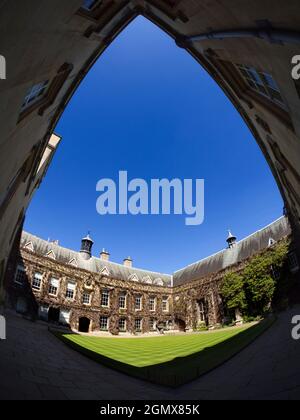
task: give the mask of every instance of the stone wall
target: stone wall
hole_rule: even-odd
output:
[[[109,317],[109,333],[118,334],[118,324],[119,318],[126,318],[126,332],[135,333],[134,323],[136,318],[142,319],[142,334],[150,330],[149,322],[152,317],[156,323],[172,321],[172,289],[168,287],[120,280],[83,270],[70,265],[60,263],[50,258],[34,254],[26,249],[21,251],[18,262],[24,265],[26,272],[26,281],[24,286],[17,285],[14,280],[16,261],[12,261],[9,266],[7,283],[8,295],[8,306],[16,308],[18,299],[22,297],[27,300],[27,310],[33,315],[38,316],[38,307],[45,306],[70,311],[70,325],[72,329],[78,330],[80,317],[86,317],[91,321],[90,330],[96,331],[100,329],[99,322],[100,315]],[[56,296],[49,295],[50,282],[52,277],[59,279],[59,289]],[[32,281],[35,271],[42,274],[41,286],[39,291],[32,289]],[[70,280],[76,282],[74,299],[70,300],[66,298],[67,285]],[[101,290],[109,290],[109,307],[101,306]],[[119,309],[119,296],[121,292],[126,292],[126,309]],[[141,310],[135,310],[135,295],[141,296],[142,300]],[[150,311],[148,298],[153,296],[156,300],[156,306],[155,311]],[[83,293],[89,293],[91,297],[90,305],[82,304]],[[162,297],[168,297],[168,310],[163,312],[162,305]]]

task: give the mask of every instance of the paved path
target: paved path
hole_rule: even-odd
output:
[[[300,314],[300,305],[287,312],[281,314],[277,322],[253,343],[225,364],[196,380],[175,390],[172,390],[132,378],[100,365],[67,347],[48,332],[45,325],[30,322],[12,313],[7,314],[7,340],[0,342],[0,399],[158,399],[300,399],[300,341],[291,340],[291,319],[293,314]]]

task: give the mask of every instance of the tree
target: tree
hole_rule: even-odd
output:
[[[274,270],[281,270],[286,258],[288,251],[288,241],[284,241],[269,249],[265,252],[252,258],[243,271],[243,275],[247,300],[252,311],[257,314],[260,314],[267,311],[270,307],[277,286],[274,276]]]
[[[223,282],[221,288],[221,293],[225,301],[225,303],[229,309],[239,310],[242,314],[247,308],[246,296],[244,288],[244,281],[242,276],[238,274],[233,272],[228,272],[224,277]]]

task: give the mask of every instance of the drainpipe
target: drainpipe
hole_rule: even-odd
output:
[[[293,44],[300,44],[300,33],[295,31],[283,30],[272,29],[268,28],[269,29],[253,29],[231,30],[211,32],[192,36],[179,38],[176,43],[180,46],[186,46],[187,43],[198,42],[205,40],[219,40],[236,38],[240,39],[247,38],[252,38],[261,39],[271,43],[284,44],[284,43]]]

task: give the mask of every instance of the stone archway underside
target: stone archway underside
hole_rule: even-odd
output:
[[[291,78],[291,58],[300,53],[300,8],[298,0],[258,0],[246,2],[211,0],[204,1],[180,0],[104,0],[90,12],[81,8],[82,0],[44,2],[38,6],[35,0],[0,2],[0,28],[3,33],[0,39],[0,54],[5,57],[7,64],[7,80],[0,80],[0,244],[0,263],[6,262],[23,221],[24,214],[34,191],[40,183],[60,139],[51,134],[72,95],[93,64],[119,33],[138,15],[143,15],[169,34],[181,48],[185,48],[209,73],[224,91],[247,123],[271,168],[282,195],[295,234],[299,239],[300,189],[299,159],[300,155],[300,83]],[[252,66],[259,72],[270,74],[276,82],[284,104],[280,104],[266,95],[262,95],[250,87],[236,65]],[[27,91],[34,85],[45,80],[49,81],[48,91],[32,106],[21,109]]]

